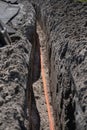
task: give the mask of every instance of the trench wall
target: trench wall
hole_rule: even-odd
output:
[[[87,128],[87,15],[86,11],[87,7],[87,3],[75,2],[68,0],[31,0],[32,3],[36,10],[38,20],[44,32],[45,32],[47,41],[46,42],[49,63],[50,89],[50,90],[52,98],[52,103],[54,111],[55,116],[56,126],[58,126],[57,130],[86,130]]]
[[[12,37],[12,43],[11,45],[7,45],[0,48],[0,130],[35,130],[37,129],[38,130],[39,116],[36,107],[35,103],[34,98],[32,87],[33,59],[33,53],[35,49],[35,45],[36,25],[36,14],[34,9],[32,5],[27,1],[22,1],[21,6],[22,9],[20,11],[18,16],[14,18],[15,23],[17,19],[16,27],[17,25],[17,31],[15,35],[13,36]],[[23,16],[20,22],[20,16],[22,16],[23,14]],[[17,24],[18,22],[22,24]],[[32,127],[33,125],[33,129]]]

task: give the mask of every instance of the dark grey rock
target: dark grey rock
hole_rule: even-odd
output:
[[[11,5],[10,5],[5,2],[0,1],[0,20],[2,20],[2,22],[6,24],[7,23],[13,18],[17,15],[20,9],[19,6]]]

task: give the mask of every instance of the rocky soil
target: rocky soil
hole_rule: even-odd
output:
[[[40,130],[49,130],[49,126],[48,115],[46,104],[45,98],[44,95],[43,85],[41,77],[40,77],[37,82],[34,83],[33,86],[34,93],[35,97],[38,110],[38,111],[40,115]]]
[[[46,70],[46,75],[48,78],[48,69],[46,56],[45,41],[45,39],[46,41],[45,36],[39,25],[37,23],[37,35],[38,33],[37,42],[39,43],[37,43],[39,47],[38,46],[39,50],[36,50],[35,56],[34,69],[34,78],[33,89],[36,102],[36,103],[40,117],[40,130],[47,130],[51,129],[49,127],[49,121],[47,108],[46,101],[44,93],[43,82],[41,74],[41,70],[40,59],[41,61],[40,57],[41,53],[40,55],[40,49],[42,49],[44,61],[44,65]]]
[[[54,110],[56,122],[57,126],[58,124],[59,130],[77,130],[81,129],[82,130],[86,130],[87,128],[87,86],[86,82],[87,78],[86,68],[87,64],[87,53],[86,55],[87,49],[87,28],[86,30],[87,24],[87,3],[75,2],[68,0],[44,0],[46,1],[40,0],[31,0],[36,10],[38,18],[38,20],[42,27],[46,35],[47,39],[47,45],[46,43],[48,54],[49,62],[49,66],[50,74],[49,72],[50,78],[50,87],[52,98],[52,102]]]
[[[49,130],[48,116],[44,94],[42,81],[41,74],[40,58],[40,54],[39,37],[43,51],[43,57],[45,57],[48,62],[44,63],[45,67],[47,70],[47,79],[50,84],[49,86],[51,98],[51,102],[53,107],[56,127],[56,130],[87,130],[87,3],[77,2],[72,1],[74,0],[31,0],[27,1],[13,0],[0,0],[0,19],[3,23],[2,25],[0,21],[0,130],[45,130]],[[38,35],[36,32],[36,18],[44,33],[41,32],[38,27]],[[9,41],[8,36],[9,36],[11,41]],[[3,24],[4,28],[1,28]],[[49,69],[48,71],[47,66]]]
[[[31,125],[33,124],[35,130],[37,126],[38,128],[37,121],[39,125],[39,116],[38,116],[36,107],[34,103],[33,95],[31,86],[32,84],[32,67],[33,65],[31,64],[32,58],[33,46],[35,43],[34,39],[36,27],[35,26],[36,18],[34,9],[32,5],[27,1],[22,2],[14,4],[9,4],[5,2],[0,1],[0,5],[3,5],[3,9],[6,10],[5,14],[3,14],[3,18],[1,14],[5,12],[2,11],[2,6],[0,6],[0,10],[3,12],[0,12],[0,17],[3,23],[5,29],[7,27],[7,31],[11,40],[11,45],[9,45],[3,44],[6,42],[1,39],[0,40],[0,130],[27,130],[31,129]],[[30,112],[31,110],[31,100],[34,107],[34,113],[36,113],[37,122],[34,122],[32,118],[31,119],[32,116]],[[11,12],[9,12],[8,13],[9,7]],[[7,36],[8,35],[4,36],[7,37]],[[33,107],[32,110],[33,112]]]

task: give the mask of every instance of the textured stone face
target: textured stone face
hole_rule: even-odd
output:
[[[18,14],[19,8],[18,6],[13,5],[9,5],[8,3],[0,1],[0,20],[4,21],[2,22],[6,24],[8,22],[16,15]]]
[[[31,58],[32,46],[31,39],[33,43],[33,38],[32,40],[31,36],[34,37],[35,29],[35,12],[31,4],[30,5],[27,1],[23,1],[25,2],[19,4],[20,8],[19,14],[6,25],[7,27],[8,25],[11,29],[14,28],[15,32],[14,30],[11,34],[10,32],[10,37],[12,41],[11,45],[6,45],[0,48],[0,130],[29,130],[30,122],[29,108],[30,100],[28,99],[32,92],[30,91],[29,90],[31,86],[31,84],[28,84],[29,76],[31,72],[29,69],[30,68],[31,68],[30,62]],[[30,32],[29,35],[25,35],[29,32]],[[32,32],[31,30],[32,27]]]
[[[49,60],[50,76],[50,83],[51,81],[50,88],[52,97],[52,101],[56,120],[57,125],[58,123],[59,130],[79,130],[77,129],[86,130],[87,128],[87,81],[86,83],[87,77],[86,69],[87,67],[87,28],[86,30],[87,22],[87,13],[86,8],[87,10],[87,4],[85,3],[81,3],[79,2],[75,3],[68,0],[49,0],[45,1],[41,0],[37,1],[31,0],[34,5],[37,12],[38,19],[47,37],[47,47]]]
[[[5,129],[4,130],[8,128],[8,129],[21,130],[21,127],[26,127],[25,123],[26,121],[28,122],[26,117],[25,114],[25,109],[24,111],[25,103],[25,90],[27,89],[27,85],[28,71],[28,66],[29,60],[28,55],[30,55],[31,45],[25,41],[21,40],[23,41],[18,42],[16,45],[5,47],[1,50],[0,51],[0,56],[1,54],[0,61],[0,66],[1,64],[0,71],[0,85],[2,89],[1,88],[0,95],[0,128],[1,130]],[[21,126],[22,125],[24,126]]]

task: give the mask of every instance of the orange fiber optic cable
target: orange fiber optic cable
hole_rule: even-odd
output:
[[[53,115],[51,109],[49,98],[48,91],[46,78],[44,65],[43,64],[43,60],[42,51],[40,47],[40,51],[41,65],[41,72],[43,84],[44,91],[45,97],[47,108],[49,120],[49,124],[50,130],[55,130],[55,129],[54,125],[55,127],[54,123],[55,125]]]

